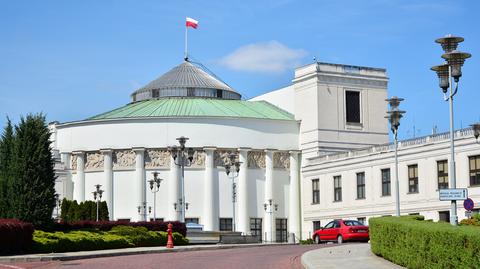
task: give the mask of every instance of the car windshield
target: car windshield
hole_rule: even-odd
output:
[[[344,225],[349,226],[363,226],[365,225],[360,222],[355,220],[345,220],[344,223]]]

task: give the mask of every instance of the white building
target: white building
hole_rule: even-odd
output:
[[[163,179],[156,201],[156,216],[161,220],[180,220],[179,205],[181,201],[182,182],[179,169],[167,149],[177,143],[176,137],[188,136],[187,146],[195,150],[192,166],[185,168],[185,201],[189,204],[185,220],[204,224],[204,230],[231,230],[233,213],[232,198],[232,179],[227,177],[224,166],[230,152],[237,152],[242,163],[237,179],[237,199],[235,211],[236,230],[248,234],[266,235],[266,240],[286,240],[287,232],[306,237],[313,220],[333,217],[339,206],[315,207],[309,204],[311,179],[324,174],[323,168],[315,169],[318,156],[388,143],[388,126],[385,118],[388,79],[384,69],[322,63],[314,63],[297,69],[291,86],[259,96],[249,101],[243,101],[239,93],[196,65],[186,61],[132,94],[132,102],[120,108],[84,120],[51,124],[54,152],[59,153],[61,161],[57,166],[58,178],[57,191],[61,196],[80,201],[93,199],[94,184],[101,184],[105,192],[103,196],[109,207],[111,219],[143,220],[146,216],[137,212],[137,207],[153,206],[153,196],[145,181],[152,179],[152,172],[157,171]],[[271,200],[278,210],[265,210],[264,205]],[[146,217],[153,218],[153,212]]]

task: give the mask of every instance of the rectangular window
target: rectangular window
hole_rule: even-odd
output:
[[[185,223],[192,223],[199,224],[199,218],[185,218]]]
[[[356,174],[357,178],[357,199],[365,199],[365,173],[363,172]]]
[[[358,221],[365,225],[366,223],[366,217],[361,217],[357,218]]]
[[[320,196],[319,183],[319,179],[313,179],[312,182],[312,203],[315,204],[319,204],[320,202]]]
[[[187,88],[187,96],[191,97],[194,96],[195,96],[195,88],[189,88],[191,87]]]
[[[439,211],[439,221],[449,222],[450,220],[450,211]]]
[[[480,185],[480,155],[476,155],[478,156],[470,156],[469,159],[469,170],[470,182],[470,186]]]
[[[164,222],[164,219],[162,218],[156,218],[155,222],[156,221],[161,222]],[[150,218],[150,221],[154,221],[154,219],[152,218]]]
[[[287,219],[283,218],[281,218],[276,219],[276,242],[286,242],[288,241],[287,224]]]
[[[220,231],[232,231],[232,218],[220,218],[220,224],[219,222]]]
[[[391,194],[391,185],[390,170],[388,167],[387,169],[383,169],[381,170],[382,188],[382,196],[390,196]]]
[[[447,160],[437,161],[437,171],[438,185],[438,189],[444,189],[448,188],[448,162]]]
[[[408,166],[408,179],[409,189],[409,193],[417,193],[419,192],[418,187],[418,165],[414,164],[416,165],[412,165]]]
[[[360,92],[356,91],[347,91],[345,92],[346,96],[346,119],[347,123],[360,123]]]
[[[217,89],[217,98],[222,98],[223,96],[223,91],[218,89]]]
[[[316,231],[320,229],[321,227],[321,221],[313,221],[313,231]]]
[[[251,235],[255,236],[261,240],[262,240],[262,218],[250,218],[250,227]]]
[[[334,201],[341,201],[342,199],[342,191],[341,180],[341,176],[334,176]]]

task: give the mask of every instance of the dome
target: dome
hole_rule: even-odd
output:
[[[145,86],[134,92],[131,96],[134,102],[143,100],[154,99],[164,97],[200,97],[209,98],[230,99],[237,100],[241,99],[241,95],[229,86],[212,75],[208,73],[198,66],[188,61],[185,61]]]

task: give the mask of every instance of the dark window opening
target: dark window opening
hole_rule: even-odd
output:
[[[439,221],[448,222],[450,221],[450,211],[439,211]]]
[[[254,236],[256,236],[260,241],[262,238],[262,219],[260,218],[251,218],[250,221],[250,227],[251,235]]]
[[[437,161],[437,169],[438,185],[438,189],[447,189],[448,187],[448,162],[447,160]]]
[[[319,183],[319,179],[313,179],[312,182],[312,202],[313,204],[317,204],[321,202],[319,200],[320,196]]]
[[[334,179],[334,201],[341,201],[342,199],[342,191],[341,180],[341,176],[335,176]]]
[[[220,224],[219,222],[220,231],[232,231],[232,218],[220,218]]]
[[[185,218],[185,223],[192,223],[199,224],[199,218]]]
[[[316,231],[320,229],[321,227],[321,221],[313,221],[313,231]]]
[[[360,92],[356,91],[346,91],[346,121],[349,123],[360,123]]]
[[[409,189],[409,193],[418,193],[418,165],[411,165],[409,166],[408,167],[408,179]]]
[[[364,199],[365,197],[365,173],[363,172],[359,173],[357,173],[357,199]]]
[[[382,184],[382,196],[390,196],[391,194],[391,181],[390,174],[390,170],[389,168],[387,169],[383,169],[381,170]]]
[[[287,219],[281,218],[283,219],[276,219],[276,242],[286,242],[288,241],[287,224]]]
[[[470,182],[470,186],[480,185],[480,155],[476,155],[478,156],[473,156],[469,157],[469,170]]]
[[[217,98],[223,98],[223,91],[221,90],[217,90]]]

